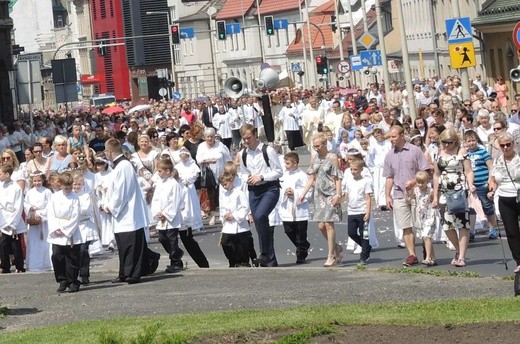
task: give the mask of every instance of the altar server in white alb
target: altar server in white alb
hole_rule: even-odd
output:
[[[16,268],[16,272],[25,272],[23,252],[21,243],[24,239],[24,235],[26,228],[25,224],[22,218],[23,208],[23,191],[19,185],[10,178],[13,173],[13,166],[6,164],[0,166],[0,227],[1,235],[0,252],[2,273],[9,273],[11,268],[11,263],[9,255],[10,251],[13,252]]]
[[[105,142],[105,154],[107,159],[113,161],[113,169],[110,174],[103,211],[113,217],[113,227],[119,255],[119,271],[118,276],[112,283],[126,282],[130,284],[140,282],[141,276],[151,273],[157,269],[159,254],[148,251],[144,228],[150,224],[147,206],[143,195],[139,187],[136,173],[132,164],[123,154],[120,142],[116,139],[110,139]]]
[[[151,204],[151,213],[153,217],[157,222],[156,228],[159,234],[159,241],[168,254],[170,259],[170,264],[165,271],[168,273],[174,273],[183,269],[182,257],[184,253],[179,247],[178,240],[178,235],[182,220],[182,216],[181,212],[184,206],[184,194],[181,185],[172,176],[173,168],[173,164],[171,160],[167,158],[157,162],[156,168],[159,178],[156,183],[156,187]]]
[[[94,210],[94,203],[92,198],[92,194],[85,191],[85,182],[84,177],[80,171],[76,171],[73,175],[73,190],[78,197],[80,204],[79,227],[82,238],[83,244],[81,244],[80,255],[80,269],[81,285],[87,285],[91,282],[89,280],[90,274],[90,262],[89,247],[91,243],[99,239],[97,227],[94,221],[95,217]]]
[[[49,230],[48,241],[52,246],[52,261],[54,270],[55,278],[59,285],[57,292],[65,292],[69,287],[69,292],[75,292],[79,291],[80,282],[78,281],[80,257],[80,249],[83,242],[79,228],[79,217],[80,211],[79,204],[79,200],[76,194],[72,192],[73,186],[73,180],[71,172],[63,172],[58,178],[62,189],[53,194],[49,203],[47,212]]]
[[[51,254],[52,252],[51,247],[47,240],[48,233],[47,210],[52,193],[49,189],[43,186],[45,178],[44,172],[35,172],[29,177],[33,188],[30,188],[25,196],[24,207],[25,208],[26,220],[28,224],[27,241],[26,266],[28,271],[33,272],[49,271],[52,270]]]
[[[285,232],[288,237],[295,246],[296,250],[296,264],[303,264],[308,255],[308,251],[310,244],[307,239],[307,232],[309,216],[309,204],[308,200],[310,193],[305,197],[303,202],[298,204],[297,200],[299,199],[308,181],[308,175],[298,167],[299,161],[298,153],[290,152],[284,156],[285,171],[281,179],[281,202],[279,211],[283,224]]]

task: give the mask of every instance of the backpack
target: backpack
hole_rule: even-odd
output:
[[[262,147],[262,152],[264,159],[264,160],[269,168],[270,168],[269,158],[267,154],[267,147],[268,147],[265,143]],[[246,160],[247,154],[246,148],[244,148],[242,152],[242,161],[245,167],[247,168],[247,164]]]

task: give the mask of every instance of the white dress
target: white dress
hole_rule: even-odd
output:
[[[52,264],[51,260],[52,250],[51,246],[46,240],[48,235],[47,214],[47,206],[50,200],[52,193],[50,190],[42,186],[37,188],[32,188],[26,193],[24,204],[25,212],[29,218],[35,215],[40,216],[42,220],[39,225],[28,225],[27,240],[26,267],[29,272],[39,272],[52,270]]]
[[[102,246],[107,246],[113,248],[116,246],[115,238],[113,230],[113,217],[106,213],[101,211],[99,211],[99,207],[104,207],[106,198],[106,191],[108,187],[108,182],[109,170],[104,172],[100,172],[95,174],[95,192],[97,200],[98,207],[96,210],[96,215],[98,218],[98,223],[100,228],[101,242]]]
[[[183,211],[183,225],[190,227],[194,230],[202,229],[203,225],[200,204],[194,184],[201,170],[192,158],[185,162],[182,161],[174,166],[179,174],[179,182],[186,187],[186,195],[185,208]]]

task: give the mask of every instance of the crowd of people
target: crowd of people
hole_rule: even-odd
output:
[[[396,244],[409,252],[403,265],[437,266],[433,243],[443,239],[454,252],[453,267],[465,267],[468,243],[474,239],[476,222],[484,222],[489,228],[488,239],[496,239],[499,234],[497,219],[502,219],[509,246],[520,271],[520,156],[520,121],[518,111],[520,95],[509,101],[503,79],[498,77],[492,90],[477,74],[469,99],[462,99],[459,77],[433,78],[416,84],[413,104],[396,81],[387,92],[377,83],[351,94],[336,90],[279,89],[270,93],[271,107],[266,109],[257,98],[162,101],[150,100],[147,109],[106,115],[99,109],[33,111],[34,131],[30,126],[29,115],[22,113],[18,120],[0,130],[0,181],[4,190],[0,199],[0,256],[2,273],[32,271],[54,271],[59,291],[78,292],[80,284],[88,284],[90,257],[104,250],[117,251],[121,265],[115,282],[135,283],[158,268],[159,254],[148,249],[147,243],[155,234],[171,260],[166,271],[172,273],[183,269],[181,244],[201,269],[210,265],[192,233],[218,223],[222,229],[220,244],[230,266],[278,266],[273,240],[275,227],[281,225],[296,249],[296,264],[305,263],[310,247],[307,237],[308,221],[316,221],[328,247],[325,268],[341,263],[344,247],[336,241],[335,224],[344,220],[348,225],[349,247],[359,253],[359,264],[368,264],[372,248],[378,246],[373,211],[393,210]],[[264,116],[273,116],[275,142],[267,144],[264,124]],[[310,166],[304,170],[299,167],[300,155],[307,149],[311,155]],[[416,256],[415,237],[423,240],[423,260]],[[258,255],[249,225],[256,227]],[[409,113],[410,106],[416,107],[418,116],[413,121]]]

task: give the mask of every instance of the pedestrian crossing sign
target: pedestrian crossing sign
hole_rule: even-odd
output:
[[[469,17],[461,17],[459,18],[455,18],[447,19],[445,23],[446,25],[446,31],[448,44],[469,42],[473,41],[471,23]]]
[[[476,62],[474,46],[472,42],[465,42],[467,43],[449,44],[449,50],[451,65],[452,69],[456,69],[476,66]]]

